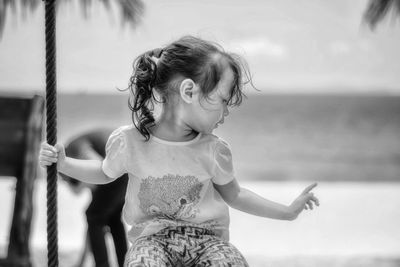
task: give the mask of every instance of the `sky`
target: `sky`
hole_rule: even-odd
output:
[[[117,93],[116,88],[127,88],[134,58],[145,51],[165,45],[184,35],[189,34],[220,43],[226,50],[240,54],[248,63],[255,86],[263,92],[301,93],[308,92],[329,93],[342,92],[400,94],[400,21],[386,19],[372,32],[362,21],[362,15],[369,0],[337,0],[333,1],[313,0],[277,0],[273,1],[259,0],[248,1],[226,0],[204,0],[200,1],[180,0],[145,0],[146,9],[141,22],[135,29],[122,26],[117,12],[107,12],[101,4],[93,2],[89,19],[84,19],[76,0],[59,8],[57,20],[57,79],[58,91],[65,93]],[[42,6],[33,13],[22,16],[20,11],[8,13],[5,28],[0,41],[0,92],[23,92],[42,91],[45,85],[44,11]]]

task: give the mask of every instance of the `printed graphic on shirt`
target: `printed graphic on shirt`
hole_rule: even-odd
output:
[[[157,178],[150,176],[142,181],[138,195],[141,210],[146,214],[151,215],[155,215],[160,218],[177,219],[194,219],[198,210],[194,208],[200,199],[200,193],[203,186],[195,176],[184,176],[168,174],[163,176],[162,178]]]

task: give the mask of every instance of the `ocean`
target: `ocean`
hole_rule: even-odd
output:
[[[400,181],[400,96],[360,95],[319,95],[313,94],[281,95],[249,94],[241,106],[233,109],[223,125],[217,128],[215,133],[230,143],[234,157],[235,168],[239,177],[246,180],[291,181],[305,180],[328,181]],[[72,135],[91,128],[107,125],[116,126],[131,123],[126,92],[119,95],[60,95],[58,101],[59,141],[67,139]]]

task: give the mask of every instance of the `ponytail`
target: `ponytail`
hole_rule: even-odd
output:
[[[154,105],[153,100],[155,100],[154,92],[153,91],[157,77],[157,66],[156,61],[162,54],[162,49],[154,49],[156,50],[149,51],[139,56],[134,63],[134,73],[130,80],[129,86],[131,93],[128,105],[132,112],[132,120],[135,126],[142,135],[149,141],[150,135],[149,128],[154,125],[155,120],[153,115]]]

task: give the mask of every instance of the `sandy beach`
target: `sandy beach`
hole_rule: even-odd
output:
[[[319,184],[317,192],[321,200],[321,206],[314,212],[306,212],[294,221],[279,221],[255,217],[235,210],[231,210],[231,241],[248,259],[250,266],[332,266],[394,267],[400,264],[400,233],[397,227],[400,217],[398,206],[400,202],[400,183],[323,183]],[[89,199],[88,192],[78,197],[71,192],[64,183],[59,183],[59,226],[59,244],[60,266],[72,266],[78,259],[82,247],[85,230],[84,211]],[[46,261],[46,219],[45,180],[41,179],[37,181],[35,195],[35,208],[31,244],[35,266],[44,266]],[[297,195],[308,182],[244,182],[240,184],[274,201],[287,203]],[[11,212],[10,201],[13,197],[12,182],[7,180],[0,180],[1,199],[0,206],[3,214],[7,215],[0,222],[0,242],[4,256],[4,246],[7,241],[7,231]],[[384,199],[385,205],[376,199]],[[86,266],[90,266],[91,260],[89,259]]]

